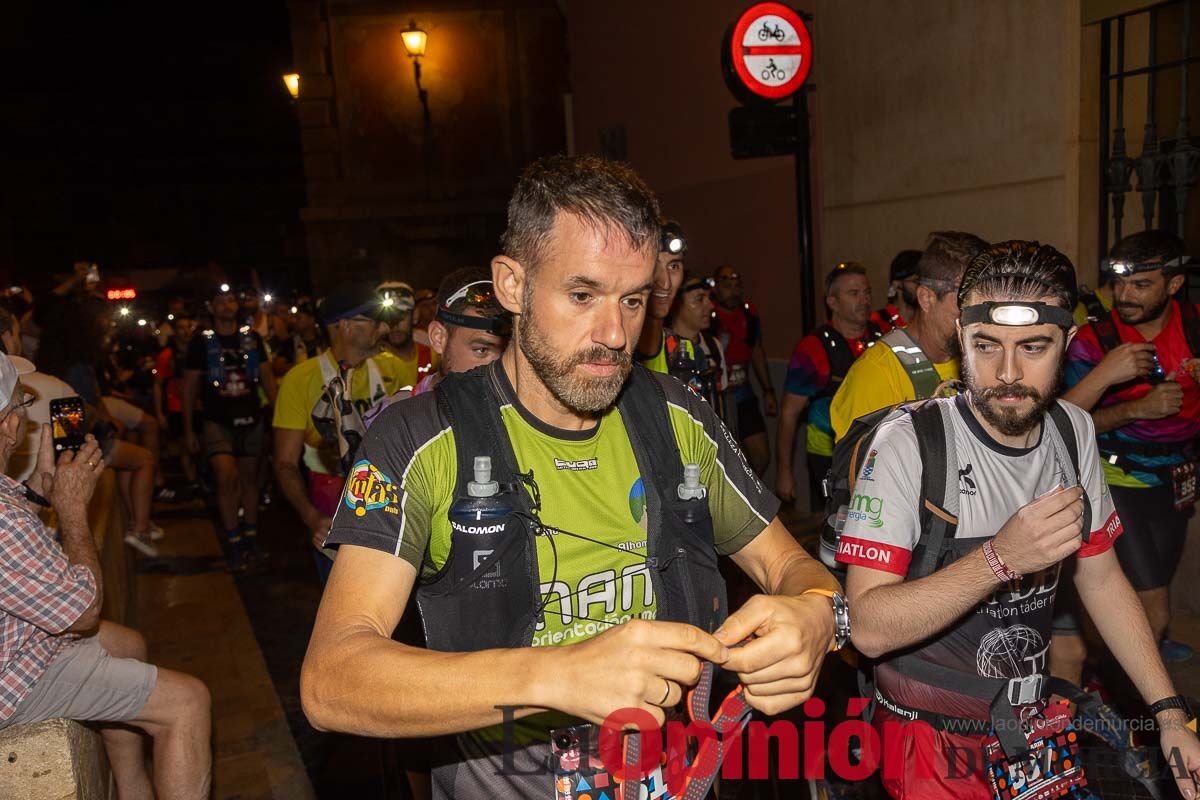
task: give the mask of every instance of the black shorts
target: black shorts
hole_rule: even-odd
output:
[[[1169,485],[1141,489],[1110,487],[1115,507],[1125,531],[1117,538],[1114,548],[1124,572],[1135,590],[1140,592],[1169,586],[1181,557],[1186,537],[1188,521],[1194,510],[1190,507],[1182,511],[1175,511],[1173,489]]]
[[[765,421],[760,409],[759,399],[753,391],[749,391],[746,398],[737,403],[737,431],[739,439],[743,441],[754,435],[765,433],[766,429]]]
[[[206,420],[204,424],[204,444],[206,453],[209,458],[219,455],[231,455],[238,458],[249,457],[258,457],[262,451],[264,428],[263,420],[260,418],[251,424],[236,425]]]

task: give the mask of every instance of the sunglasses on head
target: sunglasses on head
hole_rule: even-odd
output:
[[[493,283],[490,279],[476,281],[466,284],[456,291],[442,304],[442,308],[449,309],[460,300],[466,300],[468,306],[482,306],[493,302],[495,296]]]
[[[487,331],[502,336],[507,336],[511,331],[511,317],[506,313],[487,316],[478,316],[455,312],[451,310],[454,305],[465,300],[467,308],[474,308],[494,312],[497,305],[492,280],[481,280],[466,284],[448,297],[445,303],[439,306],[435,318],[448,325],[453,325]]]

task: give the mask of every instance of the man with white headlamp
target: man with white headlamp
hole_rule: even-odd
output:
[[[390,355],[399,360],[404,378],[402,385],[412,386],[432,371],[435,365],[432,351],[427,345],[417,342],[413,337],[415,295],[410,285],[402,281],[385,281],[377,287],[382,299],[382,320],[388,324],[388,334],[380,342],[381,355]]]
[[[635,357],[649,369],[665,374],[669,372],[668,358],[665,346],[665,325],[684,277],[684,257],[687,251],[687,243],[681,224],[672,220],[667,220],[661,223],[659,239],[659,249],[656,260],[651,293],[647,307],[647,312],[635,350]]]
[[[1077,407],[1055,400],[1073,327],[1076,287],[1073,264],[1054,248],[1017,240],[991,246],[970,263],[958,292],[964,394],[897,410],[879,425],[856,483],[837,559],[848,565],[847,596],[854,614],[851,638],[862,653],[875,659],[875,726],[895,726],[884,739],[884,785],[895,798],[1009,798],[1006,786],[1024,783],[1030,758],[1069,734],[1066,707],[1045,702],[1049,693],[1075,693],[1046,675],[1054,599],[1068,561],[1075,561],[1075,585],[1105,642],[1144,698],[1161,728],[1162,745],[1184,797],[1195,797],[1194,773],[1200,772],[1200,743],[1186,726],[1191,716],[1168,677],[1141,607],[1112,550],[1122,530],[1100,468],[1090,416]],[[1045,797],[1069,791],[1083,780],[1076,755],[1059,753],[1038,778]]]
[[[1121,239],[1110,252],[1114,309],[1082,329],[1069,350],[1068,400],[1093,413],[1104,472],[1127,530],[1117,546],[1117,554],[1131,583],[1139,594],[1166,661],[1181,661],[1192,657],[1192,647],[1165,638],[1171,614],[1168,590],[1181,556],[1188,523],[1196,500],[1195,441],[1200,434],[1200,360],[1200,317],[1194,304],[1176,298],[1185,281],[1182,269],[1187,262],[1186,247],[1178,237],[1163,231],[1143,231]]]

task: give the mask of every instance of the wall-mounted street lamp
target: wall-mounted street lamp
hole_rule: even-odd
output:
[[[414,59],[424,56],[427,42],[427,33],[416,26],[415,20],[412,20],[407,28],[401,34],[407,54]]]
[[[427,33],[418,27],[415,20],[410,20],[409,26],[401,32],[402,38],[406,52],[413,62],[415,79],[419,100],[422,106],[424,124],[427,129],[430,124],[430,116],[427,91],[421,86],[421,74],[420,59],[425,53],[427,41]]]
[[[282,76],[283,82],[293,100],[297,99],[299,95],[300,85],[300,76],[296,73],[290,73]]]

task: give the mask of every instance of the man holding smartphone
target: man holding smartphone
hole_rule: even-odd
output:
[[[88,434],[77,452],[67,448],[56,460],[49,427],[42,425],[36,468],[25,485],[0,474],[0,606],[0,662],[6,665],[0,677],[0,729],[58,717],[98,723],[120,797],[207,798],[211,781],[211,700],[206,686],[194,677],[146,663],[146,643],[137,631],[99,619],[103,600],[103,583],[98,555],[88,524],[88,505],[105,464],[96,440]],[[21,376],[33,373],[33,365],[25,359],[0,355],[0,472],[4,472],[26,426],[26,410],[35,399],[21,383]],[[52,507],[58,516],[61,545],[38,517],[40,507]],[[146,772],[143,732],[153,737],[153,780]]]
[[[1110,251],[1114,305],[1110,313],[1083,328],[1070,346],[1066,399],[1093,413],[1105,476],[1127,533],[1115,545],[1123,570],[1138,593],[1165,661],[1185,661],[1194,655],[1191,646],[1165,638],[1171,614],[1168,589],[1182,554],[1187,527],[1196,500],[1195,439],[1200,433],[1200,388],[1197,384],[1200,350],[1200,314],[1193,303],[1175,298],[1185,283],[1183,266],[1189,260],[1184,242],[1166,231],[1144,231],[1122,238]]]

